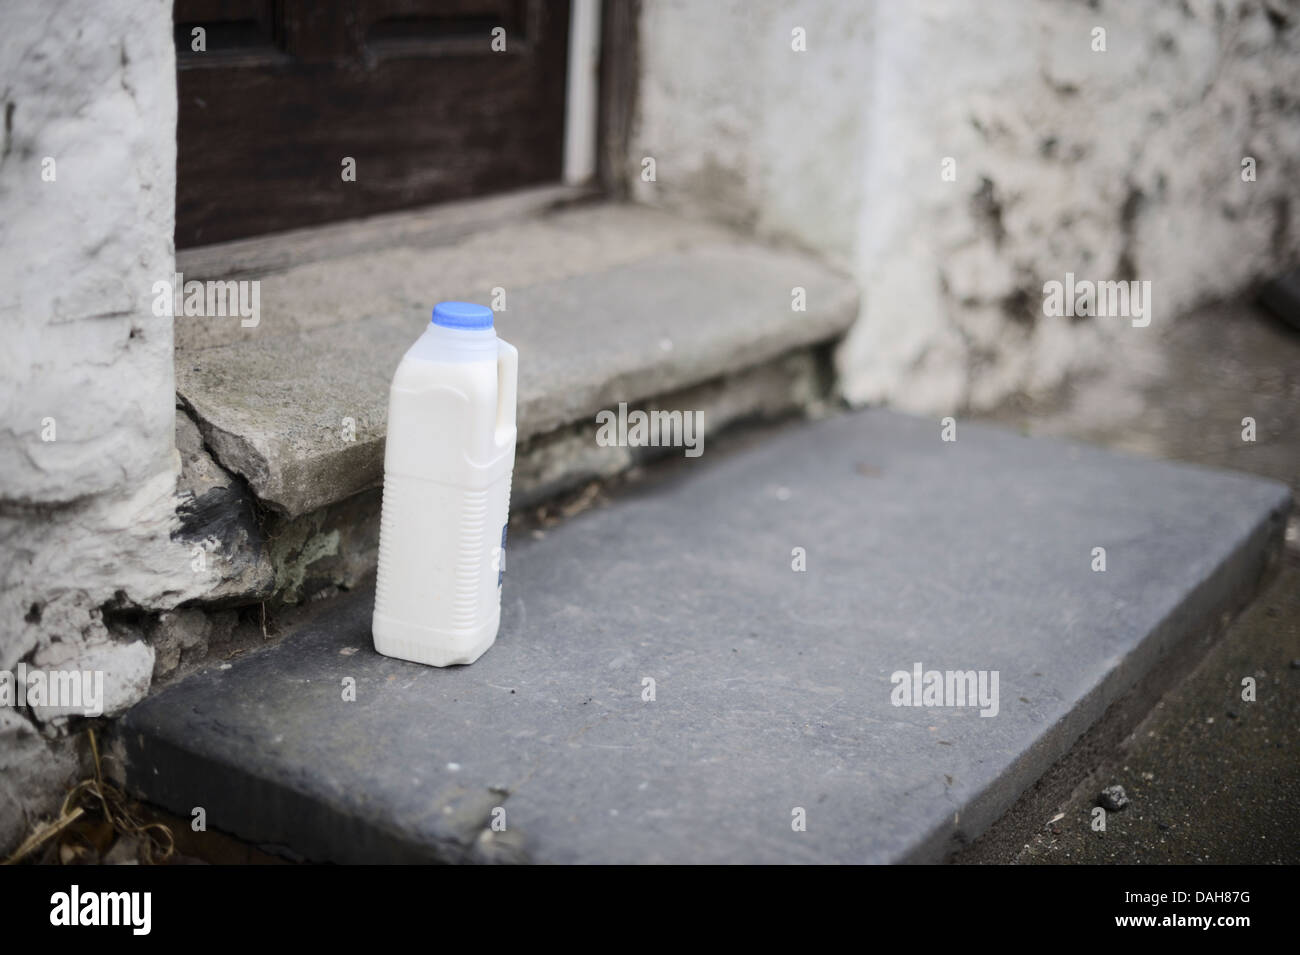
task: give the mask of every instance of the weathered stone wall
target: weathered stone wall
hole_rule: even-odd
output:
[[[844,392],[850,399],[936,413],[993,405],[1016,391],[1041,391],[1095,365],[1132,335],[1158,335],[1162,325],[1201,301],[1232,294],[1300,259],[1300,18],[1300,7],[1271,0],[1166,0],[1158,3],[925,0],[904,4],[762,0],[724,5],[646,0],[641,27],[643,77],[628,166],[638,200],[718,217],[808,245],[848,264],[863,285],[863,313],[838,357]],[[1048,318],[1043,311],[1043,284],[1069,273],[1092,280],[1134,279],[1152,282],[1152,324],[1138,329],[1122,318]],[[654,157],[657,182],[640,180],[642,157]],[[1255,159],[1255,182],[1242,181],[1243,158]],[[941,179],[944,158],[954,159],[955,180]],[[795,28],[805,30],[806,52],[794,51]],[[1096,27],[1105,29],[1105,50],[1096,49]]]
[[[151,314],[151,283],[172,274],[176,106],[170,0],[23,0],[5,5],[0,33],[0,136],[0,310],[3,416],[0,432],[0,668],[84,669],[104,671],[105,714],[118,713],[146,693],[155,655],[132,622],[140,608],[175,606],[206,582],[191,571],[188,549],[172,542],[176,472],[171,319]],[[77,746],[66,719],[38,720],[32,710],[0,705],[0,853],[9,850],[40,813],[51,811],[78,767]]]

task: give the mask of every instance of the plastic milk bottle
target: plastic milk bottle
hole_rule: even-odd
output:
[[[431,322],[399,364],[390,389],[376,600],[372,624],[374,646],[380,654],[435,666],[472,663],[492,645],[498,632],[509,500],[516,441],[517,349],[495,335],[492,310],[472,303],[442,302],[434,308]]]

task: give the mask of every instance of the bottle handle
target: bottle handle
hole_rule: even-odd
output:
[[[513,441],[516,426],[517,376],[518,353],[516,348],[504,340],[498,339],[497,372],[497,408],[495,434],[495,441],[499,448]]]

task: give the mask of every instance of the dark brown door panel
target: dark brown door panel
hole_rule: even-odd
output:
[[[177,0],[175,7],[179,99],[176,245],[182,248],[554,181],[561,176],[569,3],[538,0],[366,0],[352,4],[298,0]],[[191,51],[193,28],[206,30],[207,52]],[[506,29],[506,52],[491,50],[492,29]],[[344,157],[355,159],[356,182],[342,180]]]

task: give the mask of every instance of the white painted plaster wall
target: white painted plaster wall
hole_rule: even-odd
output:
[[[993,405],[1018,391],[1041,392],[1097,365],[1201,301],[1236,293],[1300,258],[1300,9],[1270,0],[1164,0],[1148,3],[988,0],[738,2],[706,5],[683,0],[647,0],[642,17],[642,76],[638,119],[628,159],[634,177],[644,156],[655,157],[657,182],[634,182],[637,200],[714,217],[811,246],[846,265],[864,286],[863,314],[838,356],[845,394],[854,402],[887,402],[908,410],[942,414]],[[1126,277],[1153,282],[1153,326],[1140,330],[1119,319],[1067,320],[1044,317],[1042,284],[1068,272],[1098,281]],[[1241,159],[1257,159],[1257,182],[1242,182]],[[943,157],[956,159],[956,181],[939,178]],[[806,53],[790,49],[796,27],[806,30]],[[1095,27],[1106,29],[1106,51],[1091,49]]]
[[[0,32],[0,250],[0,402],[0,669],[12,670],[20,660],[35,668],[104,670],[109,715],[126,708],[148,690],[154,651],[128,629],[110,634],[103,615],[104,606],[168,607],[198,591],[186,551],[172,542],[176,469],[171,319],[152,316],[150,285],[173,274],[176,102],[170,0],[19,0],[5,4]],[[40,815],[53,809],[78,766],[77,746],[61,720],[42,724],[28,710],[0,706],[0,853],[7,851]],[[47,157],[53,160],[54,181],[43,180]]]

